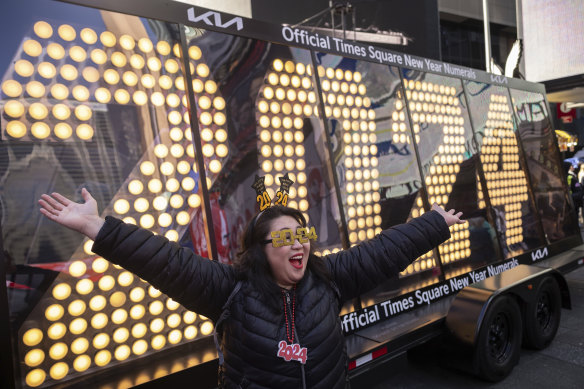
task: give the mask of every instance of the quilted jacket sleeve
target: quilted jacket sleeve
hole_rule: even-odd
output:
[[[95,240],[92,251],[132,272],[187,308],[215,320],[220,313],[223,305],[236,283],[235,273],[232,267],[198,256],[192,251],[151,232],[123,222],[112,217],[106,217],[106,221]]]
[[[328,266],[334,281],[339,289],[343,300],[353,298],[374,288],[391,277],[396,276],[412,262],[419,257],[446,240],[450,237],[450,231],[443,217],[437,211],[431,211],[405,224],[398,225],[383,231],[372,239],[346,250],[326,256],[324,259]]]

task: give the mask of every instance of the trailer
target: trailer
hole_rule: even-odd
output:
[[[211,260],[232,263],[245,222],[256,212],[256,194],[251,188],[256,176],[264,176],[266,203],[275,198],[283,174],[296,183],[289,191],[288,205],[300,209],[318,232],[318,255],[332,254],[374,237],[380,231],[428,212],[432,203],[463,211],[468,223],[451,227],[452,238],[406,267],[399,276],[344,304],[339,321],[345,333],[351,378],[403,353],[419,354],[420,347],[448,350],[448,363],[491,381],[503,380],[518,362],[520,346],[543,349],[554,339],[563,309],[572,304],[563,275],[584,264],[584,247],[555,136],[544,86],[345,39],[332,32],[288,25],[277,25],[177,2],[146,0],[71,0],[60,2],[31,0],[3,5],[0,71],[0,223],[2,256],[0,298],[0,368],[4,383],[13,388],[68,388],[91,382],[95,388],[182,386],[216,387],[218,367],[211,320],[179,305],[143,280],[91,252],[92,242],[42,218],[35,203],[41,193],[58,192],[80,201],[80,189],[86,187],[97,200],[103,216],[112,215],[167,237]]]

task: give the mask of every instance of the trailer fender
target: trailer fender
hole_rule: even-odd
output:
[[[557,282],[560,288],[563,308],[571,308],[571,302],[567,283],[561,273],[554,269],[528,265],[519,265],[519,266],[463,288],[454,298],[445,320],[446,327],[451,335],[464,345],[472,347],[475,345],[483,319],[490,305],[495,298],[504,294],[511,295],[522,306],[535,300],[537,291],[541,282],[548,277],[553,277]]]

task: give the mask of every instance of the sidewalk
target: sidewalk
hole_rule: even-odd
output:
[[[441,368],[435,363],[411,363],[405,354],[355,378],[351,383],[352,389],[419,388],[482,388],[513,389],[545,389],[552,388],[556,389],[583,388],[584,382],[584,266],[566,275],[571,294],[572,310],[563,309],[560,325],[557,335],[549,347],[541,351],[522,350],[519,363],[505,380],[496,384],[485,382],[471,375]]]

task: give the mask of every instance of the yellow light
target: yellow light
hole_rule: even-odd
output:
[[[177,89],[185,91],[185,87],[184,78],[182,77],[177,77],[175,80],[175,85]]]
[[[163,175],[170,176],[174,171],[174,166],[171,162],[165,161],[167,162],[163,162],[160,166],[160,170]]]
[[[149,57],[147,61],[147,66],[151,71],[156,72],[160,71],[160,70],[162,66],[161,61],[156,57]]]
[[[96,295],[91,298],[89,302],[89,307],[94,311],[99,311],[106,307],[106,301],[105,297],[100,295]]]
[[[169,76],[165,75],[159,77],[158,81],[161,88],[167,90],[171,88],[173,84],[172,80]]]
[[[209,335],[213,330],[213,325],[210,321],[206,321],[201,324],[200,329],[201,333],[206,336],[207,335]]]
[[[89,45],[92,45],[96,43],[98,38],[96,32],[89,28],[85,28],[81,30],[80,35],[81,39],[86,43]]]
[[[166,99],[166,103],[171,107],[175,108],[179,106],[180,104],[180,98],[175,93],[171,93],[167,95]]]
[[[67,298],[71,293],[71,288],[68,284],[64,283],[60,283],[53,288],[52,294],[55,299],[59,300],[63,300]]]
[[[162,187],[162,185],[161,181],[155,178],[149,181],[148,186],[149,191],[153,193],[157,193],[161,191]]]
[[[147,38],[140,38],[138,41],[138,47],[145,53],[150,53],[153,49],[153,43]]]
[[[151,345],[153,349],[158,350],[164,347],[166,343],[166,338],[162,335],[157,335],[153,337],[151,341]]]
[[[100,257],[95,259],[94,259],[92,264],[91,265],[92,270],[97,273],[102,273],[106,271],[109,266],[108,261]]]
[[[199,207],[201,203],[201,199],[199,195],[197,194],[191,194],[188,198],[188,203],[191,208],[197,208]]]
[[[122,361],[126,360],[130,355],[131,353],[129,346],[125,345],[121,345],[116,348],[114,352],[114,355],[117,360]]]
[[[10,100],[5,104],[4,109],[5,113],[9,116],[13,117],[14,118],[18,118],[22,116],[25,112],[25,109],[23,104],[19,101],[14,100]]]
[[[164,308],[162,302],[158,301],[153,301],[149,306],[149,310],[150,314],[155,315],[159,315],[162,311]]]
[[[165,41],[161,41],[156,44],[156,50],[162,55],[166,55],[170,54],[170,45]]]
[[[147,328],[145,324],[141,323],[136,323],[132,328],[131,332],[133,337],[137,338],[141,338],[142,337],[146,334],[147,330]]]
[[[72,46],[69,50],[69,55],[73,61],[78,62],[83,62],[87,58],[87,54],[85,50],[82,47],[78,46]]]
[[[22,59],[17,61],[16,61],[14,66],[15,72],[19,75],[23,77],[30,77],[34,72],[34,66],[29,61]]]
[[[119,308],[121,309],[117,309],[112,313],[111,317],[112,321],[116,324],[120,324],[124,323],[127,319],[127,312],[123,309]]]
[[[78,316],[85,312],[86,306],[85,302],[79,299],[77,299],[70,303],[68,307],[68,311],[70,315],[74,316]]]
[[[64,24],[58,27],[58,33],[61,38],[66,41],[72,41],[76,38],[76,33],[75,29],[71,26],[66,24]]]
[[[118,292],[114,292],[110,297],[109,302],[110,300],[110,305],[114,307],[120,307],[125,304],[126,300],[126,296],[123,292],[119,291]],[[118,280],[119,282],[119,278],[118,276]]]
[[[75,109],[75,116],[80,120],[85,121],[89,120],[92,116],[92,112],[91,108],[88,107],[90,106],[84,105],[83,104],[78,106]]]
[[[175,313],[170,315],[169,315],[167,319],[167,325],[171,328],[175,328],[179,325],[180,325],[181,320],[180,315],[179,315]]]
[[[34,24],[33,31],[41,38],[46,39],[51,37],[53,33],[53,30],[51,26],[47,22],[41,21],[39,21]]]
[[[58,362],[51,367],[49,373],[51,377],[55,380],[59,380],[62,379],[68,374],[69,370],[67,363],[63,362]]]
[[[80,139],[85,140],[89,140],[93,137],[94,133],[93,129],[90,125],[86,124],[80,124],[76,129],[76,134]]]
[[[108,291],[112,289],[115,285],[115,281],[113,277],[108,275],[103,277],[98,281],[98,285],[100,289],[104,291]]]
[[[141,355],[145,353],[146,352],[148,347],[148,343],[144,340],[137,340],[132,346],[132,352],[137,355]]]
[[[23,89],[20,83],[14,80],[6,80],[2,85],[2,89],[3,93],[9,97],[19,97],[22,93]],[[35,82],[41,85],[42,86],[43,85],[37,82]],[[43,94],[44,92],[44,86],[43,88]]]
[[[124,199],[120,199],[116,200],[113,207],[115,212],[121,215],[126,214],[129,210],[130,206],[128,201]]]
[[[143,57],[141,55],[137,54],[134,54],[130,56],[130,64],[132,68],[137,69],[143,69],[145,65],[145,61]]]
[[[134,277],[131,272],[125,271],[118,276],[118,283],[122,286],[126,287],[130,285],[133,281]],[[144,200],[147,202],[146,198]]]
[[[175,344],[179,343],[182,339],[182,333],[178,330],[172,330],[168,335],[168,339],[169,343],[174,344]]]
[[[38,64],[38,74],[42,77],[47,79],[51,79],[54,78],[57,73],[55,66],[51,63],[47,62],[42,62]]]
[[[132,319],[137,320],[141,319],[145,314],[145,309],[143,305],[134,305],[130,310],[130,315]]]
[[[197,46],[190,46],[188,50],[189,57],[194,60],[198,60],[201,58],[202,54],[202,53],[199,47]]]
[[[130,96],[129,92],[123,89],[119,89],[114,92],[114,99],[120,104],[126,104],[130,101]]]
[[[69,325],[69,329],[71,333],[77,335],[83,333],[87,328],[87,323],[85,319],[81,318],[77,318],[73,320],[72,320],[70,324]]]
[[[113,340],[117,343],[122,343],[126,341],[129,337],[129,332],[127,328],[121,327],[117,329],[116,329],[113,334]]]
[[[96,364],[97,365],[101,367],[102,367],[110,363],[111,359],[111,354],[109,351],[105,350],[101,350],[95,355],[94,360]]]
[[[43,338],[43,333],[40,329],[34,328],[26,331],[23,336],[23,341],[25,345],[30,346],[35,346],[41,342]]]
[[[176,209],[182,207],[184,203],[184,200],[181,195],[177,194],[173,195],[172,195],[169,201],[170,205],[174,208]]]
[[[42,46],[37,41],[30,39],[26,40],[23,44],[23,51],[30,56],[35,57],[39,56],[42,52]]]
[[[68,352],[68,348],[66,344],[62,342],[58,342],[53,345],[49,350],[49,355],[52,359],[57,360],[62,359]]]
[[[48,110],[46,106],[41,103],[37,102],[30,104],[28,111],[30,116],[35,119],[37,120],[41,120],[47,117],[48,113]]]
[[[153,216],[149,214],[145,214],[140,217],[140,226],[147,229],[152,228],[155,222]]]
[[[24,360],[26,365],[30,367],[35,367],[41,364],[44,360],[45,356],[44,352],[40,349],[33,349],[26,353]]]
[[[94,286],[92,281],[89,279],[83,279],[78,282],[76,286],[76,290],[79,294],[84,295],[88,294],[92,291]]]
[[[103,104],[109,103],[111,99],[111,94],[108,89],[102,87],[95,89],[95,97],[97,101]]]
[[[95,49],[91,51],[90,56],[93,62],[99,65],[102,65],[106,63],[107,59],[107,55],[104,50],[99,49]],[[63,52],[64,54],[64,49]]]
[[[134,39],[129,35],[125,34],[121,36],[120,36],[119,40],[120,46],[126,50],[130,51],[134,49],[135,45],[135,43]]]
[[[143,105],[147,103],[148,101],[148,97],[144,91],[137,90],[139,91],[135,91],[133,95],[133,100],[136,105]]]
[[[108,334],[104,333],[101,333],[96,335],[93,339],[93,346],[98,349],[101,349],[105,347],[109,344],[110,340],[110,338]]]
[[[47,138],[50,134],[50,129],[48,125],[43,122],[35,122],[31,127],[31,132],[35,137],[39,139],[43,139]]]
[[[49,338],[56,340],[61,338],[65,335],[66,331],[66,326],[62,323],[55,323],[51,325],[47,331]]]
[[[210,94],[214,94],[217,90],[217,85],[214,81],[210,80],[209,80],[205,82],[205,91]]]
[[[92,317],[91,322],[92,327],[96,329],[100,329],[104,328],[107,324],[109,319],[107,315],[103,313],[98,313]]]
[[[154,87],[155,85],[155,80],[153,76],[149,74],[144,74],[141,78],[141,83],[144,87],[149,89]]]
[[[164,99],[164,95],[160,92],[153,92],[151,96],[151,100],[152,104],[159,107],[163,105],[165,100]]]
[[[89,347],[89,342],[84,338],[76,338],[71,344],[71,351],[75,354],[82,354],[86,352]]]
[[[184,147],[179,144],[175,144],[170,148],[170,152],[172,156],[178,159],[182,157],[184,154]]]
[[[165,325],[164,321],[160,318],[156,318],[150,322],[150,330],[155,333],[161,332]]]
[[[91,363],[91,359],[86,355],[80,355],[74,360],[73,365],[74,370],[78,372],[83,372],[87,370],[90,367]]]

